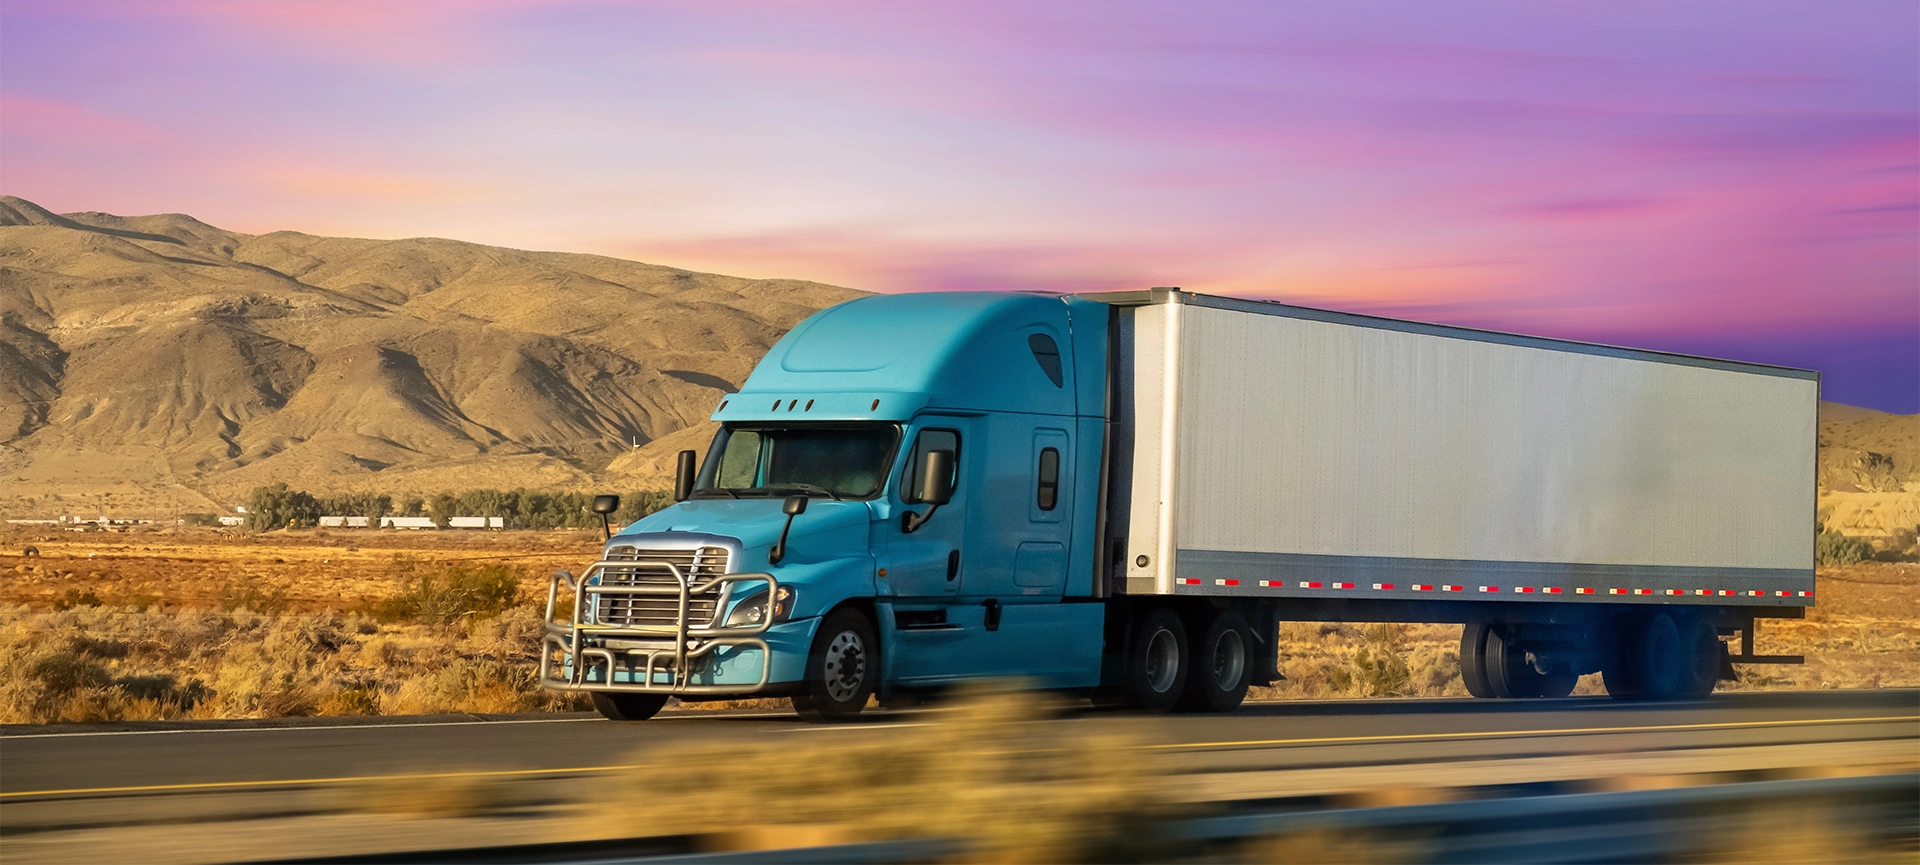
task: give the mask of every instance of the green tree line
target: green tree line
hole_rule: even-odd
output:
[[[317,526],[320,516],[366,516],[373,525],[386,516],[431,517],[437,526],[445,528],[452,517],[500,517],[509,529],[598,528],[601,519],[591,511],[592,493],[553,493],[525,490],[477,489],[396,500],[387,494],[360,493],[335,496],[318,496],[278,483],[254,489],[247,499],[246,527],[256,531]],[[615,526],[629,523],[674,503],[670,493],[658,490],[644,490],[621,495],[621,508],[611,517]]]

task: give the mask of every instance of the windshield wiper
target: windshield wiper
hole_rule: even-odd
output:
[[[829,489],[815,485],[802,483],[784,483],[779,484],[756,486],[749,490],[766,490],[770,491],[791,490],[802,492],[815,492],[826,495],[836,501],[843,501],[840,495]]]

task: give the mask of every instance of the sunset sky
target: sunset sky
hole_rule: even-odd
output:
[[[432,235],[514,247],[590,252],[741,276],[809,279],[877,291],[984,288],[1094,290],[1155,285],[1823,369],[1828,399],[1905,413],[1920,411],[1920,3],[1820,2],[805,3],[320,0],[9,0],[0,6],[0,189],[58,211],[183,212],[228,229],[385,237]]]

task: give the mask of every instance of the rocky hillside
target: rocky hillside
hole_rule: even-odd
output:
[[[1891,539],[1905,537],[1894,546],[1910,545],[1916,529],[1920,529],[1920,415],[1897,415],[1832,403],[1821,403],[1819,431],[1819,517],[1825,526],[1849,535]]]
[[[124,218],[102,213],[55,214],[17,197],[0,199],[0,513],[158,514],[228,503],[254,485],[276,479],[310,490],[408,492],[479,486],[577,488],[606,483],[657,483],[662,452],[694,437],[722,393],[737,387],[773,341],[806,315],[860,293],[814,282],[729,278],[597,256],[522,251],[428,238],[389,241],[320,237],[291,232],[249,235],[223,230],[180,214]]]

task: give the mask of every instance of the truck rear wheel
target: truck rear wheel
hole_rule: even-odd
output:
[[[591,699],[595,708],[605,719],[617,721],[641,721],[651,718],[664,706],[669,697],[665,694],[591,692]]]
[[[1135,708],[1158,713],[1170,711],[1182,697],[1189,671],[1189,647],[1186,630],[1178,615],[1166,608],[1155,608],[1143,616],[1136,625],[1127,660],[1126,675],[1127,702]]]
[[[1208,616],[1199,642],[1194,648],[1184,695],[1179,702],[1179,708],[1191,711],[1231,712],[1244,701],[1250,683],[1251,631],[1242,615],[1235,610],[1225,609]]]
[[[841,608],[829,614],[819,628],[808,656],[803,691],[791,698],[792,706],[802,718],[811,722],[849,720],[859,715],[866,705],[878,681],[878,642],[873,626],[864,613],[852,608]]]

